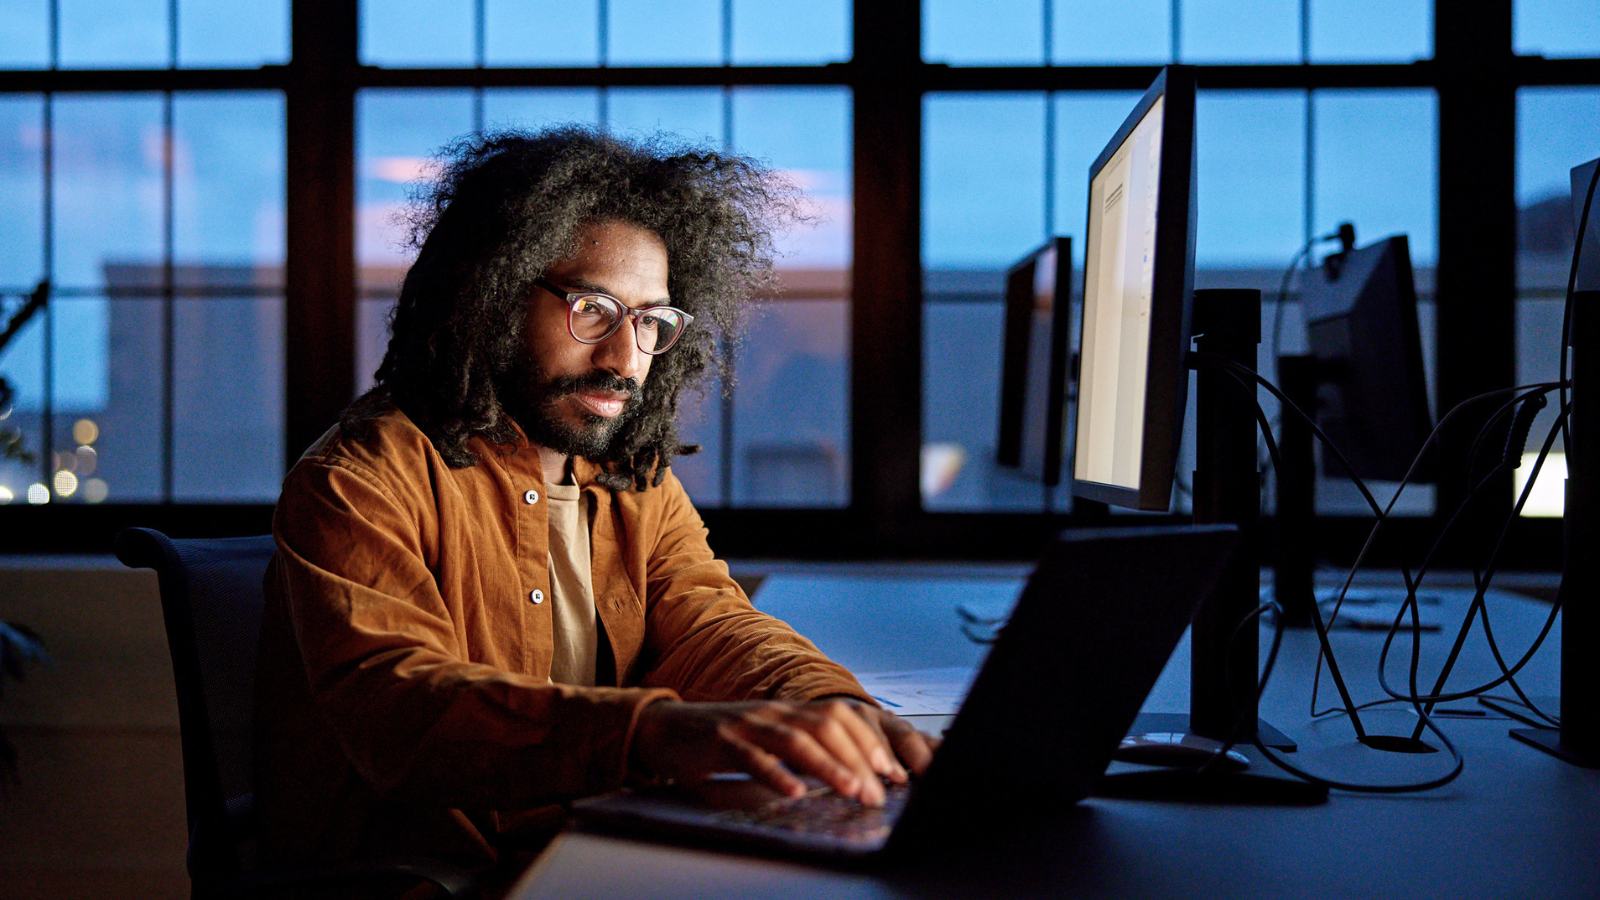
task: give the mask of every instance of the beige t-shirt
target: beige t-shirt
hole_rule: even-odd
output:
[[[580,489],[568,476],[565,484],[546,484],[546,496],[549,502],[550,562],[554,646],[550,676],[551,682],[595,686],[598,630],[591,574],[590,522],[591,513]]]

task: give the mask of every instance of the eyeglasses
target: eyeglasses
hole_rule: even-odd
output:
[[[567,303],[569,307],[567,321],[570,335],[581,343],[596,344],[606,341],[619,329],[625,316],[632,319],[637,346],[644,353],[654,355],[665,353],[694,321],[693,315],[669,306],[657,306],[635,309],[604,293],[580,291],[566,291],[542,277],[536,277],[532,283]]]

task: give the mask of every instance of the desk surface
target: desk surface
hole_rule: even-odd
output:
[[[1413,794],[1370,794],[1334,791],[1325,805],[1295,808],[1089,798],[1045,827],[914,865],[843,869],[651,843],[573,831],[559,836],[512,893],[519,898],[792,897],[796,898],[1017,897],[1174,897],[1202,891],[1216,897],[1600,897],[1600,772],[1570,766],[1507,737],[1513,723],[1466,701],[1446,706],[1479,714],[1440,722],[1467,761],[1463,775],[1444,787]],[[756,595],[757,605],[789,621],[839,661],[862,672],[978,664],[983,650],[960,635],[955,612],[957,604],[1006,602],[1021,586],[1014,577],[928,577],[808,574],[771,578]],[[1357,744],[1345,716],[1311,717],[1310,686],[1318,652],[1313,632],[1286,633],[1277,673],[1261,703],[1263,717],[1301,743],[1293,762],[1331,778],[1364,784],[1424,781],[1449,770],[1449,754],[1384,754]],[[1544,604],[1497,592],[1490,597],[1491,622],[1501,653],[1514,660],[1528,647],[1549,613]],[[1335,649],[1357,703],[1383,697],[1376,675],[1381,633],[1335,631]],[[1443,590],[1440,601],[1445,630],[1424,635],[1420,671],[1429,683],[1464,616],[1470,593]],[[1144,708],[1148,711],[1182,712],[1187,706],[1187,645],[1179,648]],[[1560,622],[1518,680],[1531,695],[1556,693]],[[1456,689],[1494,676],[1492,658],[1477,628],[1449,684]],[[1416,718],[1402,707],[1362,713],[1368,731],[1408,735]],[[1403,685],[1409,645],[1399,641],[1390,664],[1391,678]],[[1319,703],[1324,708],[1338,698],[1324,674]]]

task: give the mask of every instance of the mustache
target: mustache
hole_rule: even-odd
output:
[[[598,370],[581,375],[566,375],[553,378],[546,386],[550,396],[557,396],[584,391],[601,391],[626,393],[631,401],[642,400],[642,384],[637,380]]]

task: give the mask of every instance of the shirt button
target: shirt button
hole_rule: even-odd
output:
[[[530,593],[530,600],[535,604],[539,604],[543,602],[544,598],[544,592],[541,590],[535,590]]]
[[[529,489],[524,495],[525,502],[529,504],[536,504],[539,499],[538,491]]]

